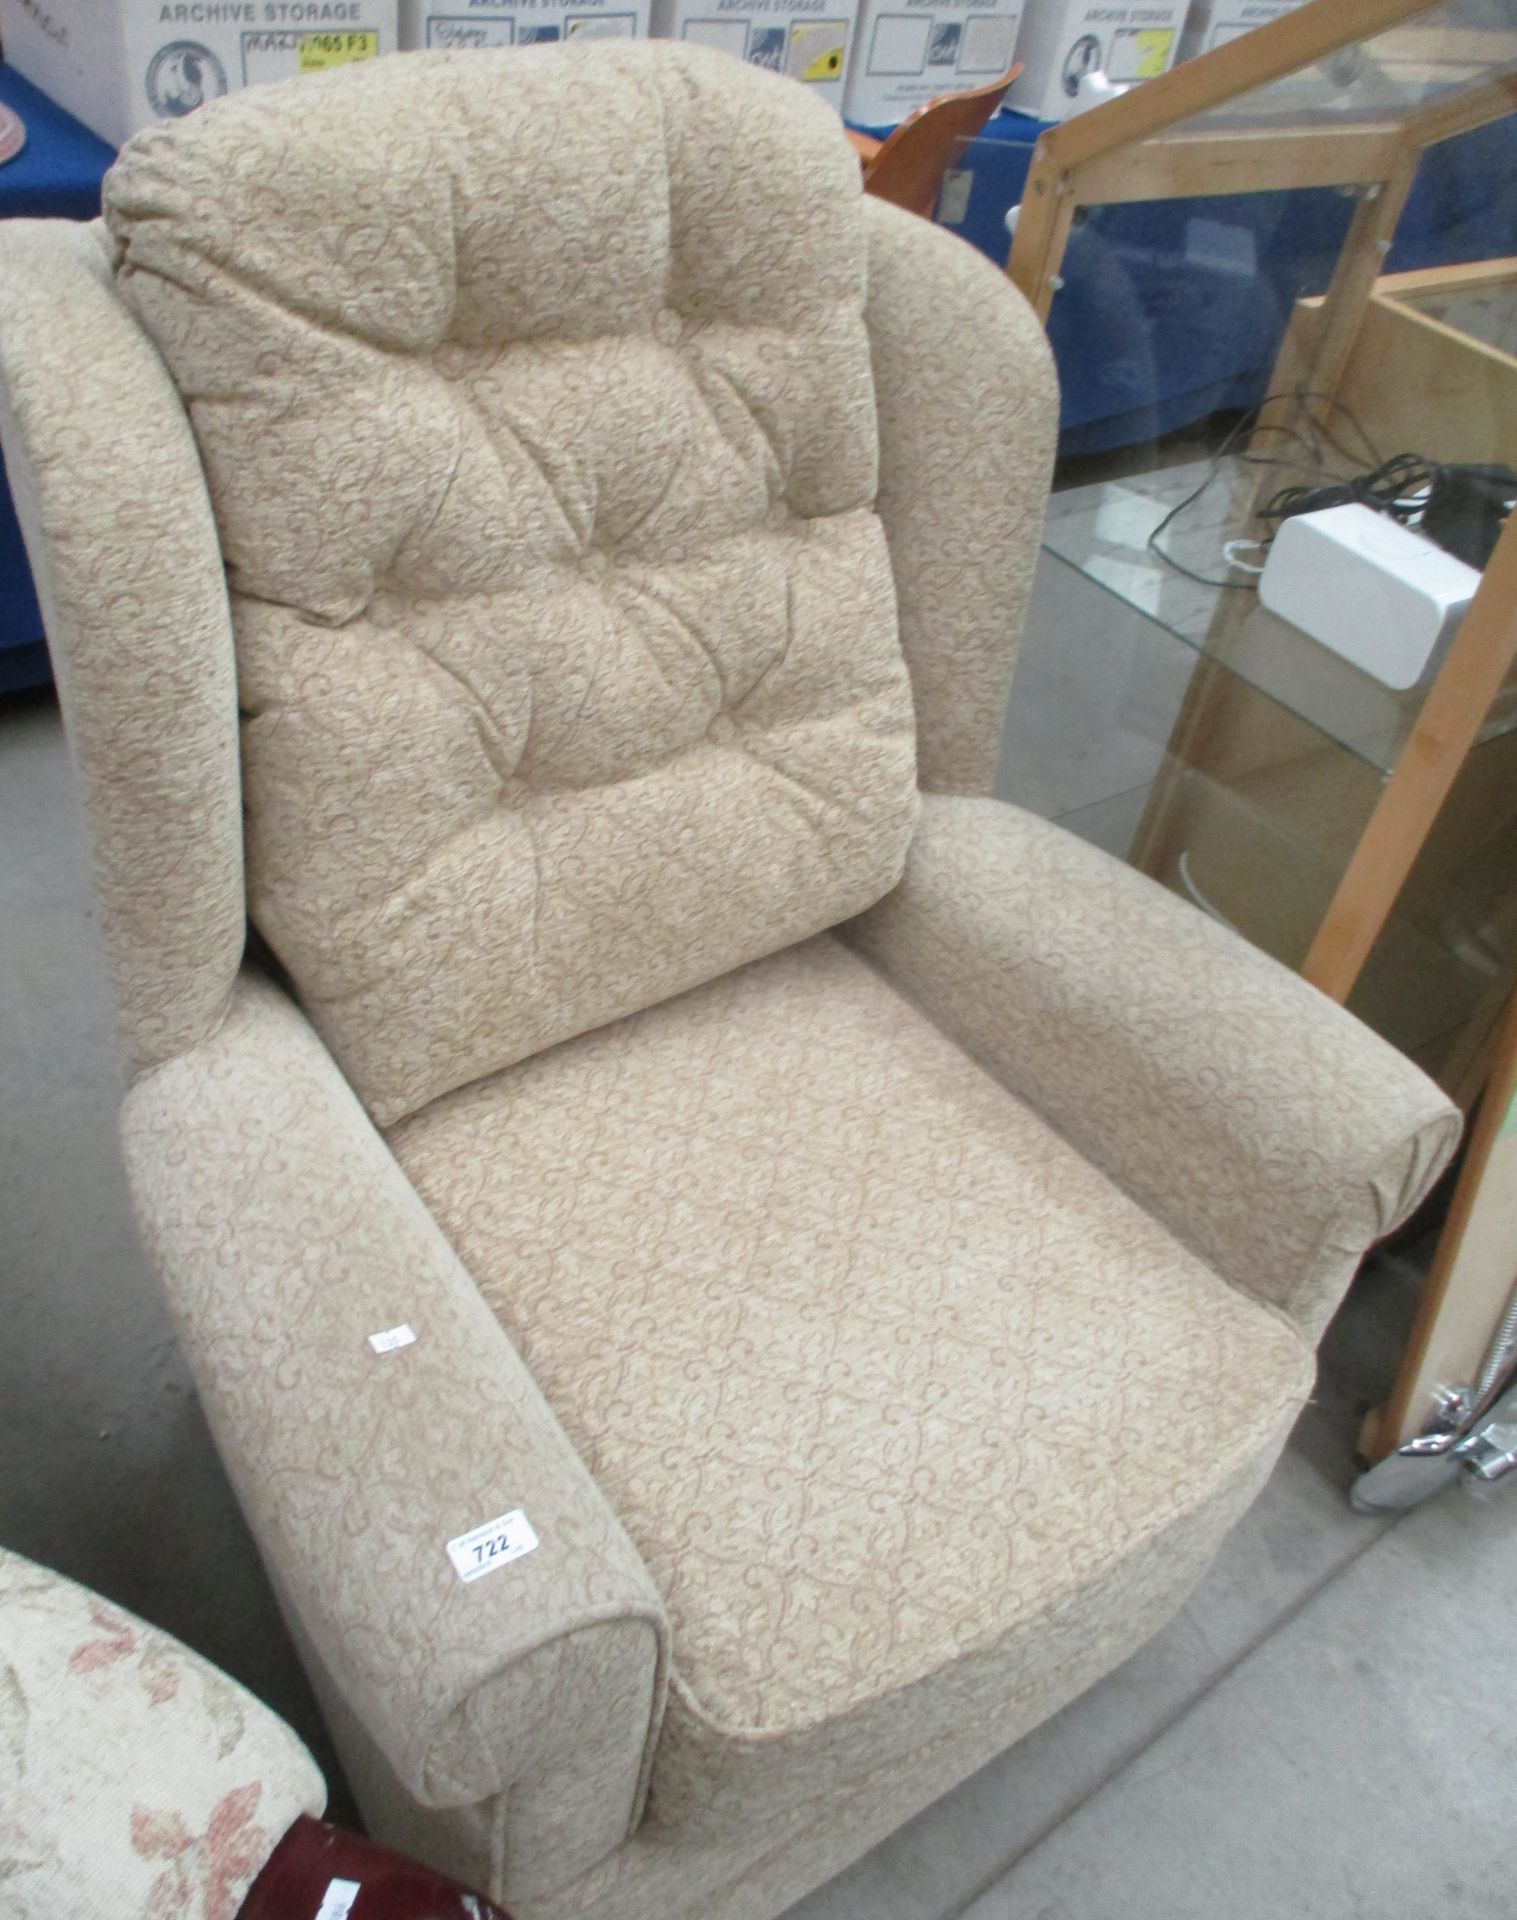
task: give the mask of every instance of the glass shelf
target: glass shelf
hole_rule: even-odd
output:
[[[1402,693],[1391,690],[1262,607],[1247,574],[1227,566],[1224,543],[1248,539],[1260,468],[1229,459],[1187,461],[1164,469],[1062,490],[1051,500],[1043,543],[1051,553],[1208,660],[1215,661],[1384,776],[1392,771],[1421,708],[1428,682]],[[1517,729],[1516,681],[1503,691],[1481,732],[1482,743]],[[1215,464],[1214,478],[1159,538],[1162,547],[1180,567],[1168,564],[1149,543],[1168,513],[1199,487]],[[1278,484],[1289,484],[1303,476],[1281,469]]]
[[[1381,792],[1381,771],[1213,658],[1198,721],[1190,696],[1204,655],[1129,599],[1093,583],[1089,573],[1045,552],[1017,674],[996,790],[1138,868],[1294,970],[1299,968]],[[1516,731],[1459,789],[1430,850],[1399,898],[1348,1002],[1353,1011],[1445,1085],[1454,1087],[1503,1001],[1517,944],[1517,903],[1510,886],[1513,808],[1492,798],[1510,792],[1517,756]]]
[[[1219,780],[1166,754],[1156,781],[1062,817],[1060,825],[1123,859],[1132,858],[1139,822],[1161,805],[1166,820],[1160,844],[1143,864],[1150,877],[1295,969],[1341,875],[1341,860],[1310,831],[1284,825],[1271,807],[1255,799],[1248,780]],[[1433,927],[1395,910],[1348,1002],[1352,1011],[1436,1078],[1471,1023],[1488,1015],[1491,996],[1500,992],[1501,971],[1450,915]]]

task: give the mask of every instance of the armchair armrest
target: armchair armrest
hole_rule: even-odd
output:
[[[847,937],[945,1029],[1231,1283],[1284,1310],[1310,1339],[1321,1333],[1366,1247],[1410,1214],[1446,1163],[1459,1137],[1459,1115],[1430,1080],[1354,1018],[1283,967],[1146,878],[1059,828],[1000,801],[927,796],[901,885],[847,929]]]
[[[244,974],[219,1032],[136,1082],[123,1107],[124,1153],[141,1229],[244,1511],[282,1594],[341,1700],[415,1801],[441,1809],[487,1802],[498,1891],[525,1896],[563,1883],[617,1846],[638,1819],[664,1699],[668,1628],[659,1597],[642,1563],[493,1315],[303,1016],[269,982]],[[520,1508],[541,1544],[466,1583],[451,1563],[447,1543]],[[407,1323],[416,1341],[376,1354],[368,1337]]]

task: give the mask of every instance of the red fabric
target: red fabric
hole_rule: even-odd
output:
[[[504,1910],[432,1870],[361,1837],[302,1815],[284,1836],[248,1892],[236,1920],[316,1920],[334,1880],[356,1882],[359,1888],[350,1905],[336,1904],[349,1920],[511,1920]]]

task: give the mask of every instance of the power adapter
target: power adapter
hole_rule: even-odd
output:
[[[1491,557],[1504,522],[1517,503],[1517,471],[1501,464],[1443,466],[1434,470],[1420,524],[1422,530],[1448,552],[1474,567],[1483,569]]]
[[[1479,583],[1481,573],[1425,537],[1369,506],[1353,502],[1284,518],[1271,545],[1258,583],[1262,605],[1389,687],[1399,690],[1411,688],[1434,671]]]

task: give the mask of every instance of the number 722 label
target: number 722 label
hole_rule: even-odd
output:
[[[532,1551],[539,1545],[539,1539],[524,1511],[517,1509],[468,1531],[447,1543],[447,1554],[460,1580],[468,1583],[493,1572]]]

